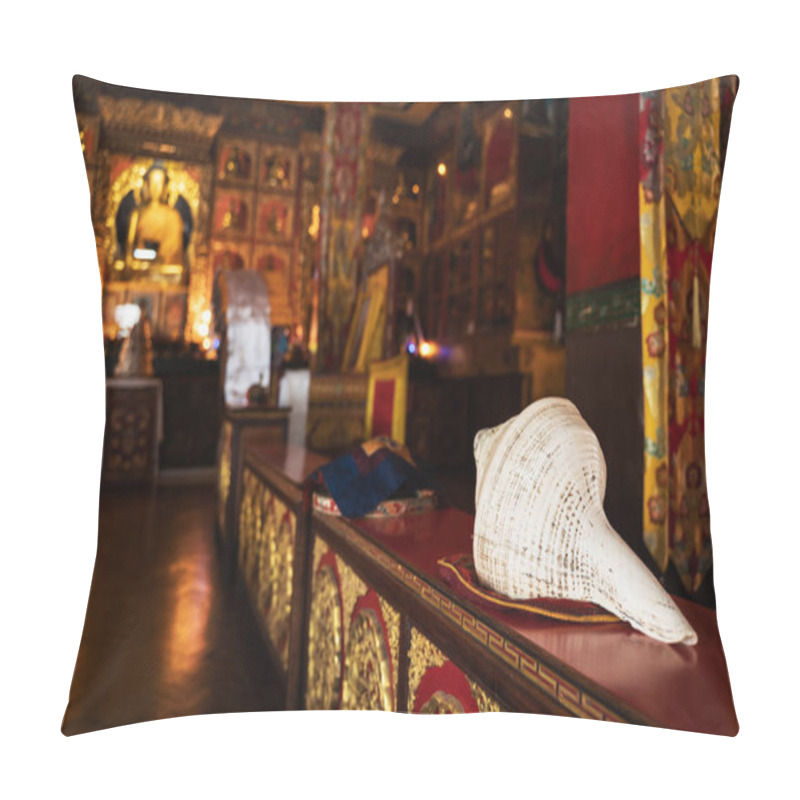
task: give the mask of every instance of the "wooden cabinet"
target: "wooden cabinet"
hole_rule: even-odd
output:
[[[107,483],[140,483],[154,481],[158,472],[158,452],[163,430],[162,407],[162,382],[156,378],[107,378],[106,383],[106,419],[102,465],[102,482]]]
[[[155,362],[155,370],[163,385],[164,436],[160,451],[160,470],[196,468],[214,468],[217,456],[217,432],[220,426],[221,397],[219,382],[219,361],[193,360],[170,362]]]
[[[415,457],[437,468],[471,468],[473,464],[472,439],[479,430],[499,424],[517,413],[522,408],[525,377],[517,372],[503,375],[456,378],[445,378],[433,376],[412,376],[409,385],[406,443]]]

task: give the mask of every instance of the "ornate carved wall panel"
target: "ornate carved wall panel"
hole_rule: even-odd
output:
[[[397,710],[397,690],[400,626],[400,613],[364,582],[340,556],[332,551],[320,539],[315,539],[309,627],[308,661],[305,702],[307,708],[328,708]]]
[[[219,530],[224,532],[226,522],[225,518],[231,483],[231,461],[232,439],[232,425],[228,422],[224,422],[222,429],[218,476],[218,518]]]
[[[408,711],[414,713],[446,714],[501,710],[499,703],[477,683],[471,680],[428,639],[416,628],[412,626],[408,655],[409,662]]]
[[[343,623],[343,604],[340,581],[335,557],[321,539],[315,539],[314,545],[310,609],[308,625],[308,664],[305,703],[307,709],[338,709],[341,703],[344,628]]]
[[[296,528],[296,516],[270,488],[251,470],[245,468],[239,522],[239,565],[248,591],[257,611],[264,623],[270,640],[280,658],[284,670],[288,669],[292,578]]]

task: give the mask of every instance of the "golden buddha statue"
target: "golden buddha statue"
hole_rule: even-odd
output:
[[[141,194],[141,204],[131,215],[127,242],[126,261],[134,270],[151,270],[155,267],[164,274],[181,276],[184,268],[183,221],[180,213],[167,203],[166,194],[168,176],[164,166],[156,162],[145,172]]]

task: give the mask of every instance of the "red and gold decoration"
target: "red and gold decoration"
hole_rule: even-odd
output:
[[[408,379],[409,359],[407,353],[402,353],[398,356],[384,361],[370,363],[369,369],[369,379],[366,410],[365,437],[384,436],[401,444],[405,444],[408,389]]]
[[[705,468],[704,437],[704,393],[709,280],[721,179],[720,132],[720,83],[729,79],[713,80],[640,96],[640,211],[642,346],[645,416],[644,539],[660,570],[664,571],[671,560],[687,592],[697,592],[712,564]]]

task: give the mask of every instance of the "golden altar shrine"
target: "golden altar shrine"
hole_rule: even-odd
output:
[[[226,544],[236,552],[238,570],[269,651],[283,678],[288,709],[378,709],[420,713],[452,713],[482,711],[532,712],[643,724],[734,736],[738,728],[714,612],[689,601],[675,599],[700,638],[696,647],[663,645],[620,622],[580,624],[478,606],[454,591],[436,567],[440,559],[471,550],[473,516],[448,507],[404,517],[347,519],[314,511],[303,500],[302,481],[328,459],[301,448],[265,441],[245,445],[240,463],[241,491],[235,537]]]

